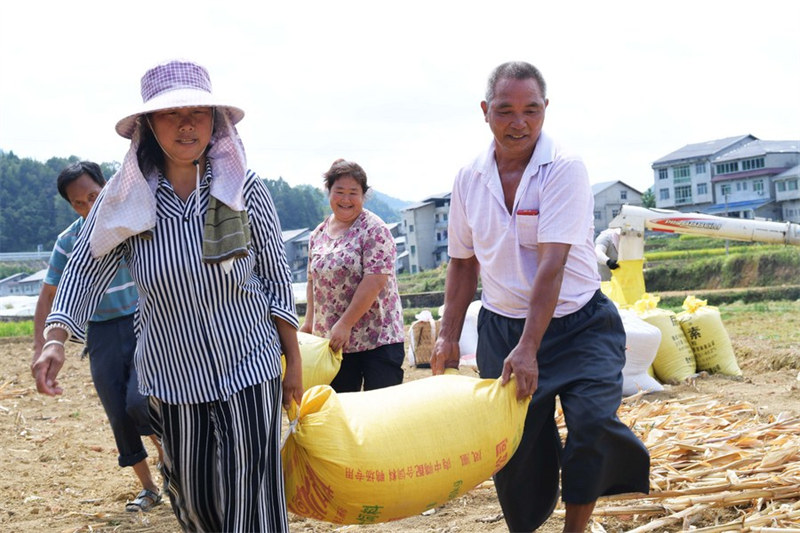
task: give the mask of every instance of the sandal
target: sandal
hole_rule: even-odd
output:
[[[139,511],[146,512],[162,502],[162,495],[147,489],[143,489],[134,500],[126,504],[126,511],[131,512],[137,512]]]

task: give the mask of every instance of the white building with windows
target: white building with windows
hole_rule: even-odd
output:
[[[775,200],[781,207],[782,213],[780,219],[784,221],[800,222],[800,190],[798,190],[798,183],[800,180],[800,165],[797,165],[773,177],[772,180],[775,186]]]
[[[594,218],[595,236],[608,227],[609,222],[618,215],[623,205],[627,205],[642,206],[642,193],[634,188],[621,181],[617,180],[597,183],[592,185],[592,191],[594,199]]]
[[[745,135],[688,145],[659,159],[652,164],[654,175],[654,191],[657,207],[743,218],[758,218],[793,221],[800,220],[796,196],[789,193],[789,187],[797,187],[797,173],[790,170],[800,164],[800,141],[764,141],[750,135]]]
[[[755,140],[753,135],[746,135],[687,145],[659,159],[652,164],[654,175],[654,185],[653,190],[657,208],[674,209],[686,211],[698,211],[714,203],[713,189],[711,181],[713,160],[728,152]]]
[[[395,270],[397,274],[406,273],[410,271],[409,260],[409,254],[406,245],[406,237],[404,233],[404,226],[402,222],[395,222],[386,224],[394,239],[396,250]]]
[[[307,281],[307,277],[309,238],[311,231],[307,228],[302,228],[282,231],[282,239],[284,244],[287,261],[292,272],[292,277],[294,282],[303,282]]]
[[[17,273],[0,280],[0,297],[5,296],[38,296],[42,288],[44,279],[48,270],[44,268],[32,274]]]
[[[428,197],[421,202],[405,208],[401,212],[409,268],[408,272],[412,274],[435,268],[449,260],[447,252],[448,236],[448,225],[450,201],[450,193]]]

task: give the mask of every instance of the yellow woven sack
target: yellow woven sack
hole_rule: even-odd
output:
[[[384,522],[414,515],[463,495],[504,466],[515,452],[521,437],[529,401],[517,401],[515,379],[504,387],[496,380],[446,374],[422,379],[391,387],[364,392],[338,394],[326,385],[306,390],[299,408],[290,409],[291,430],[282,450],[286,494],[288,509],[295,514],[338,524],[363,524]]]
[[[738,365],[729,336],[723,324],[718,308],[706,305],[706,300],[700,300],[692,296],[688,296],[683,303],[684,311],[678,314],[678,320],[692,349],[696,362],[697,370],[703,370],[713,373],[735,376],[741,376],[742,372]]]
[[[645,292],[645,286],[643,274],[643,260],[638,260],[624,260],[618,262],[619,268],[611,270],[611,281],[601,283],[601,289],[607,297],[622,307],[632,306]]]
[[[643,320],[657,327],[662,333],[661,339],[656,356],[652,364],[652,368],[657,379],[663,383],[678,384],[696,372],[696,365],[694,355],[674,312],[656,307],[659,299],[645,292],[640,299],[633,304],[633,308]]]
[[[338,373],[342,362],[342,350],[335,351],[331,350],[329,344],[329,339],[298,331],[297,335],[302,361],[303,387],[305,391],[314,386],[330,384]],[[285,356],[281,355],[282,375],[285,370]]]

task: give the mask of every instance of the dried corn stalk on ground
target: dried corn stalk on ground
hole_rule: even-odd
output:
[[[628,398],[620,409],[620,418],[638,434],[651,452],[650,494],[645,497],[639,494],[623,495],[600,499],[594,513],[593,532],[614,531],[646,532],[686,530],[708,532],[739,531],[800,531],[800,419],[782,414],[762,416],[754,404],[727,400],[717,396],[705,395],[664,401],[647,401],[637,398]]]

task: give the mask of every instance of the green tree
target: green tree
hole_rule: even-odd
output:
[[[379,216],[385,223],[400,222],[400,216],[398,212],[390,207],[388,204],[378,197],[370,193],[373,191],[369,190],[364,205],[364,207]]]
[[[80,160],[76,155],[65,158],[53,157],[44,163],[28,158],[21,159],[12,152],[0,152],[0,252],[26,252],[35,251],[40,248],[45,251],[51,249],[59,233],[71,223],[77,216],[72,208],[58,193],[56,186],[56,178],[64,167]],[[118,167],[118,163],[104,163],[100,165],[107,179]]]
[[[656,206],[655,198],[652,186],[642,194],[641,199],[643,207],[652,208]]]
[[[309,185],[303,185],[292,188],[281,176],[276,180],[264,179],[265,183],[270,192],[280,220],[282,229],[286,230],[306,228],[313,229],[323,220],[326,214],[325,208],[326,202],[322,191]]]
[[[46,251],[51,249],[59,233],[76,219],[76,214],[69,204],[59,196],[56,186],[56,178],[64,167],[81,159],[75,156],[64,158],[53,157],[44,163],[28,158],[19,158],[12,152],[0,151],[0,252],[31,252],[40,248]],[[307,228],[314,229],[330,212],[327,197],[321,189],[308,185],[292,187],[281,177],[276,180],[264,180],[271,194],[284,230]],[[400,217],[379,195],[369,194],[364,206],[379,215],[387,222],[399,221]],[[110,180],[120,167],[117,162],[99,163],[106,178]]]

